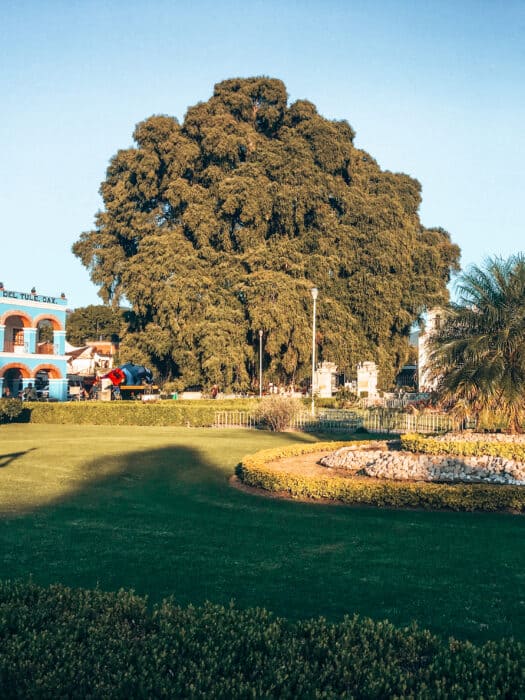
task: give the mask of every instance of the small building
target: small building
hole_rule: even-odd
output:
[[[67,300],[63,294],[56,297],[38,294],[34,288],[30,292],[8,291],[0,282],[0,394],[4,395],[7,388],[12,396],[17,397],[30,383],[35,387],[47,385],[49,398],[60,401],[67,400],[67,359],[65,353],[65,325]]]
[[[110,341],[88,341],[85,345],[78,347],[72,346],[66,340],[65,347],[65,352],[67,357],[68,373],[77,374],[83,376],[91,376],[112,369],[114,358],[118,351],[118,345]]]
[[[417,390],[418,384],[418,368],[416,364],[408,364],[403,366],[397,375],[395,381],[397,388],[405,390],[413,391]]]

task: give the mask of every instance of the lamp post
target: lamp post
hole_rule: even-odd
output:
[[[262,345],[263,331],[259,329],[259,397],[262,398]]]
[[[315,373],[316,351],[316,302],[318,295],[318,289],[314,287],[311,290],[313,301],[313,312],[312,335],[312,372],[311,395],[311,412],[313,418],[315,415]]]

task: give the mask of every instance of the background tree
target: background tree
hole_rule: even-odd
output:
[[[82,345],[87,341],[104,340],[118,340],[122,332],[125,327],[124,312],[121,310],[102,305],[90,305],[85,307],[81,307],[68,314],[66,320],[66,336],[69,343],[79,346]]]
[[[450,271],[457,268],[459,251],[443,229],[425,229],[419,220],[420,184],[408,176],[382,171],[370,155],[353,146],[354,132],[346,121],[329,121],[320,116],[312,103],[302,99],[288,106],[285,86],[278,80],[266,78],[230,79],[216,85],[210,101],[189,108],[182,125],[169,116],[154,116],[139,124],[134,131],[135,147],[119,151],[111,160],[101,191],[105,208],[96,215],[96,229],[82,234],[72,250],[88,268],[103,300],[117,305],[123,294],[133,307],[133,325],[126,342],[148,357],[160,376],[245,389],[257,374],[258,329],[264,332],[264,368],[267,381],[296,381],[309,374],[311,311],[310,287],[318,287],[319,358],[335,361],[341,370],[354,370],[358,360],[373,359],[379,363],[383,384],[388,384],[407,355],[409,328],[426,307],[446,302]]]
[[[518,254],[505,260],[498,258],[488,260],[484,267],[473,266],[458,280],[458,302],[450,305],[446,311],[442,324],[429,338],[429,363],[433,375],[438,381],[437,390],[439,398],[458,407],[463,413],[478,416],[487,411],[504,414],[511,432],[520,432],[525,422],[525,256]]]

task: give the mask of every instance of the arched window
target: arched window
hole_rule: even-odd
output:
[[[43,319],[37,323],[37,353],[42,354],[55,354],[54,341],[54,324],[48,319]]]
[[[4,352],[14,353],[22,353],[27,351],[24,334],[24,327],[28,326],[27,320],[24,316],[17,314],[10,314],[5,320],[4,343]]]

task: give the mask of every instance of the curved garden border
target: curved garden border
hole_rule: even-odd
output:
[[[333,451],[341,447],[356,445],[355,441],[300,444],[260,451],[244,457],[237,470],[237,476],[244,485],[270,492],[284,494],[293,499],[327,499],[345,504],[397,508],[420,508],[432,510],[445,509],[459,511],[506,511],[516,513],[525,513],[525,487],[512,485],[472,484],[447,484],[424,482],[404,482],[366,477],[329,475],[316,477],[291,474],[277,465],[268,465],[284,458],[320,452]],[[370,446],[373,441],[359,442],[361,447]]]

